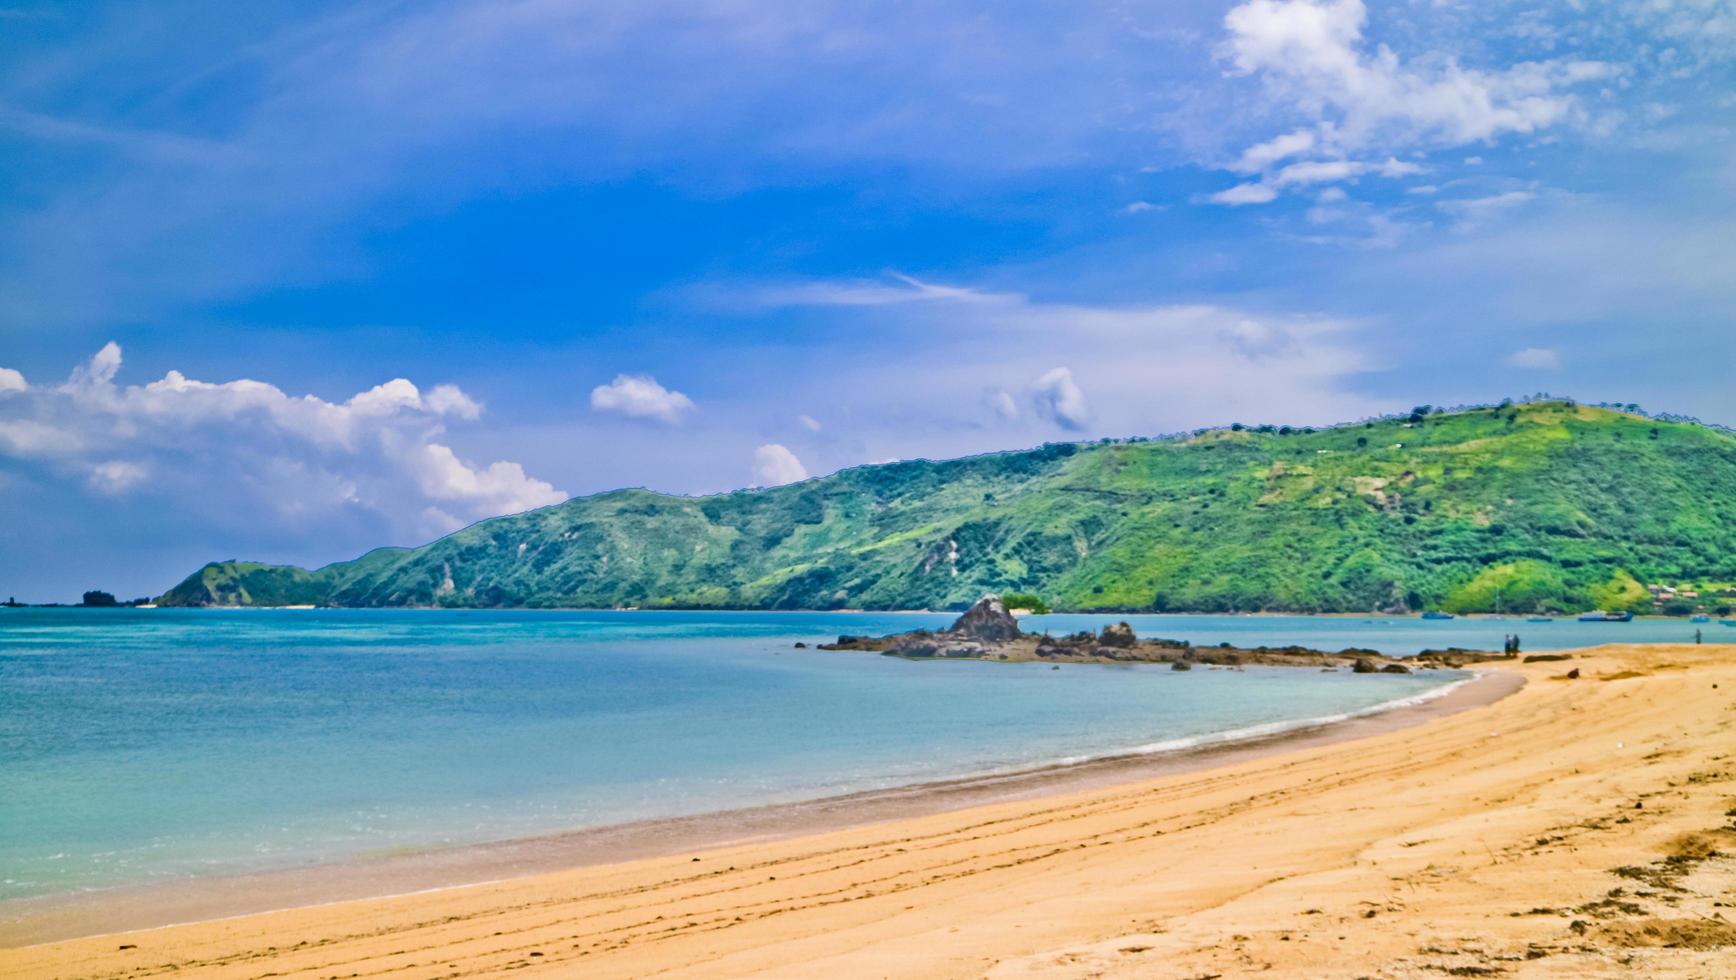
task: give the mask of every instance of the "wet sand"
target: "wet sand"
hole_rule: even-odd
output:
[[[1736,844],[1736,648],[1603,647],[1567,661],[1511,666],[1440,701],[1278,740],[860,796],[696,821],[635,825],[611,843],[592,834],[540,839],[494,855],[498,868],[567,868],[489,884],[320,906],[0,951],[0,975],[463,976],[541,968],[557,975],[1010,976],[1233,976],[1267,970],[1299,976],[1583,975],[1724,975],[1735,960]],[[260,877],[236,880],[222,902],[254,898]],[[77,915],[33,926],[77,931]],[[662,856],[622,861],[638,845]]]

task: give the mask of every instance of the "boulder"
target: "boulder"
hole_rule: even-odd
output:
[[[926,657],[933,657],[941,654],[941,648],[927,633],[914,633],[902,638],[884,652],[890,655],[917,658]]]
[[[1188,671],[1192,669],[1193,665],[1191,661],[1187,659],[1177,659],[1171,663],[1171,669],[1175,671]]]
[[[1358,674],[1375,673],[1380,669],[1373,660],[1366,658],[1358,658],[1353,665],[1353,672]]]
[[[1381,672],[1391,674],[1407,674],[1411,673],[1410,669],[1405,665],[1394,663],[1390,663],[1381,668]]]
[[[956,621],[947,632],[974,640],[993,643],[1009,642],[1017,639],[1022,635],[1016,620],[1007,610],[998,595],[989,595],[980,600]]]
[[[1118,623],[1110,625],[1104,627],[1098,641],[1101,645],[1109,647],[1131,648],[1135,646],[1136,638],[1132,627],[1127,622],[1123,621]]]

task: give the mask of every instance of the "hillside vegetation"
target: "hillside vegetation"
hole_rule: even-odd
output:
[[[789,486],[694,498],[625,489],[480,523],[419,548],[383,550],[316,570],[231,561],[207,565],[162,597],[162,604],[523,607],[850,608],[958,608],[991,591],[1034,594],[1058,610],[1285,611],[1449,610],[1521,612],[1651,608],[1646,582],[1698,585],[1710,597],[1736,579],[1736,437],[1722,430],[1562,402],[1538,402],[1353,424],[1316,431],[1221,429],[1178,440],[1069,444],[940,462],[912,461],[862,467]]]

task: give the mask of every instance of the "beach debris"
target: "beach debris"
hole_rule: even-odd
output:
[[[1573,668],[1565,675],[1569,680],[1579,679],[1581,675],[1580,668]]]

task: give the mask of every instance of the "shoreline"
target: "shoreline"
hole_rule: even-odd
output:
[[[396,606],[262,605],[119,605],[112,607],[90,607],[75,603],[19,603],[11,607],[0,603],[0,608],[63,610],[116,609],[203,611],[240,611],[487,612],[510,613],[535,612],[756,614],[763,613],[830,615],[958,615],[963,609],[901,609],[848,608],[840,609],[739,607],[648,607],[516,606],[509,607],[400,605]],[[1413,612],[1242,610],[1227,611],[1165,610],[1108,608],[1075,610],[1053,609],[1046,613],[1025,613],[1026,616],[1184,617],[1293,618],[1380,620],[1424,620],[1423,613]],[[1454,613],[1450,620],[1527,622],[1532,615],[1546,616],[1549,622],[1577,622],[1581,613],[1544,614],[1477,612]],[[1726,618],[1711,612],[1677,615],[1636,611],[1634,619],[1690,623],[1692,615],[1707,615],[1714,626]]]
[[[1029,797],[785,838],[759,838],[674,854],[387,898],[350,901],[0,951],[0,973],[9,977],[308,976],[494,977],[538,967],[555,976],[853,977],[1136,978],[1155,976],[1596,976],[1701,977],[1726,975],[1736,939],[1729,903],[1736,887],[1736,666],[1725,647],[1627,644],[1580,649],[1565,663],[1512,664],[1524,686],[1495,702],[1335,745],[1287,741],[1267,752],[1223,753],[1191,770],[1065,789],[1037,786]]]
[[[484,885],[509,884],[517,879],[753,843],[767,843],[949,813],[977,807],[1030,801],[1231,766],[1281,754],[1373,737],[1498,702],[1526,685],[1524,675],[1501,669],[1480,669],[1441,688],[1340,716],[1301,719],[1147,745],[1083,759],[1064,758],[1039,767],[998,771],[812,799],[611,825],[384,856],[361,856],[273,870],[186,878],[0,901],[0,950],[179,926],[363,900],[385,900]]]

